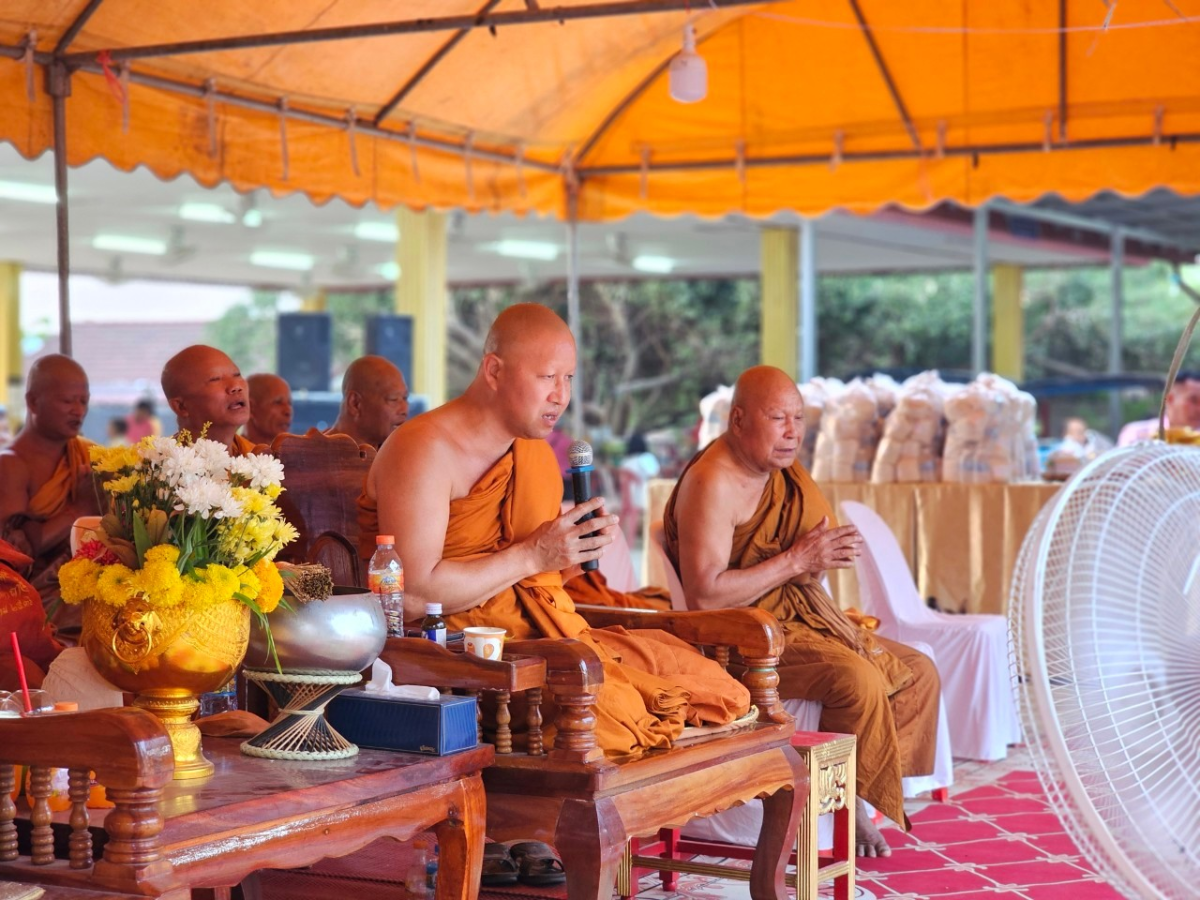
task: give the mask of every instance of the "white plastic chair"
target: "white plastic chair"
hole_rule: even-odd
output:
[[[880,619],[880,634],[911,646],[922,641],[933,648],[942,682],[942,692],[948,717],[954,757],[991,761],[1005,759],[1008,745],[1023,740],[1009,673],[1007,624],[1003,615],[953,615],[932,610],[922,603],[906,560],[890,528],[874,511],[859,503],[845,500],[840,505],[844,518],[856,526],[864,538],[864,552],[856,565],[863,611]]]

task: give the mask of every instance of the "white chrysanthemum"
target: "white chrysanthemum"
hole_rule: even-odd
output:
[[[197,477],[177,487],[175,492],[180,508],[189,514],[198,515],[205,519],[209,518],[214,512],[224,510],[228,501],[232,499],[226,486],[210,478]],[[240,503],[238,507],[240,515]]]
[[[198,439],[193,443],[192,447],[198,458],[203,462],[208,476],[215,478],[224,478],[230,467],[231,458],[226,445],[207,439]]]
[[[158,436],[154,436],[143,439],[138,445],[139,455],[149,463],[156,466],[173,453],[174,449],[177,445],[173,438]]]
[[[227,486],[222,485],[224,493],[220,503],[214,510],[214,517],[218,519],[238,519],[243,515],[244,511],[243,505],[229,490]]]
[[[251,488],[261,490],[272,485],[278,485],[282,482],[284,474],[283,464],[279,460],[272,456],[264,454],[251,454],[231,460],[230,472],[246,480]]]

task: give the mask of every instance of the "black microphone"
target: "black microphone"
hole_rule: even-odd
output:
[[[584,503],[592,498],[591,475],[594,469],[592,447],[585,441],[573,441],[568,448],[568,455],[574,500],[576,504]],[[598,560],[587,560],[582,563],[582,568],[585,572],[598,570]],[[576,521],[577,524],[595,517],[597,511],[591,511]],[[595,532],[582,537],[592,537]]]

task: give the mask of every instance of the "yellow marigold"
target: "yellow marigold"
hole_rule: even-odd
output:
[[[213,592],[213,600],[229,599],[240,590],[241,580],[231,569],[224,566],[216,564],[211,564],[195,573],[207,583]]]
[[[102,567],[92,560],[84,557],[68,561],[59,570],[60,593],[63,601],[69,604],[78,604],[97,595],[97,579]]]
[[[136,474],[131,473],[127,475],[105,482],[103,486],[105,490],[115,494],[123,494],[128,493],[134,489],[140,482],[140,477]]]
[[[181,578],[181,602],[191,608],[200,608],[213,603],[217,598],[212,586],[206,578],[198,580],[189,576]]]
[[[257,601],[262,612],[269,613],[276,609],[282,597],[283,591],[283,580],[276,566],[263,558],[252,568],[261,585]]]
[[[182,602],[183,598],[181,579],[173,561],[159,559],[152,561],[147,561],[143,568],[133,573],[131,581],[134,592],[141,594],[151,605],[158,607],[172,607]]]
[[[161,561],[176,565],[179,555],[179,547],[169,544],[159,544],[147,550],[145,557],[145,562]]]
[[[239,588],[239,592],[252,600],[256,599],[260,593],[261,589],[261,582],[255,573],[248,568],[240,567],[237,573],[240,583]]]
[[[122,564],[117,563],[102,567],[97,579],[96,598],[107,604],[115,606],[122,606],[135,595],[132,585],[134,572]]]

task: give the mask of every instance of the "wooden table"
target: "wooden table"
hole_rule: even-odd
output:
[[[385,836],[404,842],[427,829],[436,832],[441,860],[436,900],[477,900],[484,841],[486,808],[480,772],[494,761],[490,744],[444,757],[366,750],[350,760],[290,762],[254,758],[240,754],[240,739],[205,738],[204,749],[217,768],[214,775],[199,782],[175,781],[166,787],[160,807],[165,824],[161,836],[161,859],[147,867],[141,885],[104,884],[101,871],[70,871],[65,860],[39,867],[0,865],[0,879],[123,891],[182,900],[195,888],[214,888],[218,898],[257,869],[300,868],[326,858],[347,855]],[[98,844],[104,832],[92,827]]]

